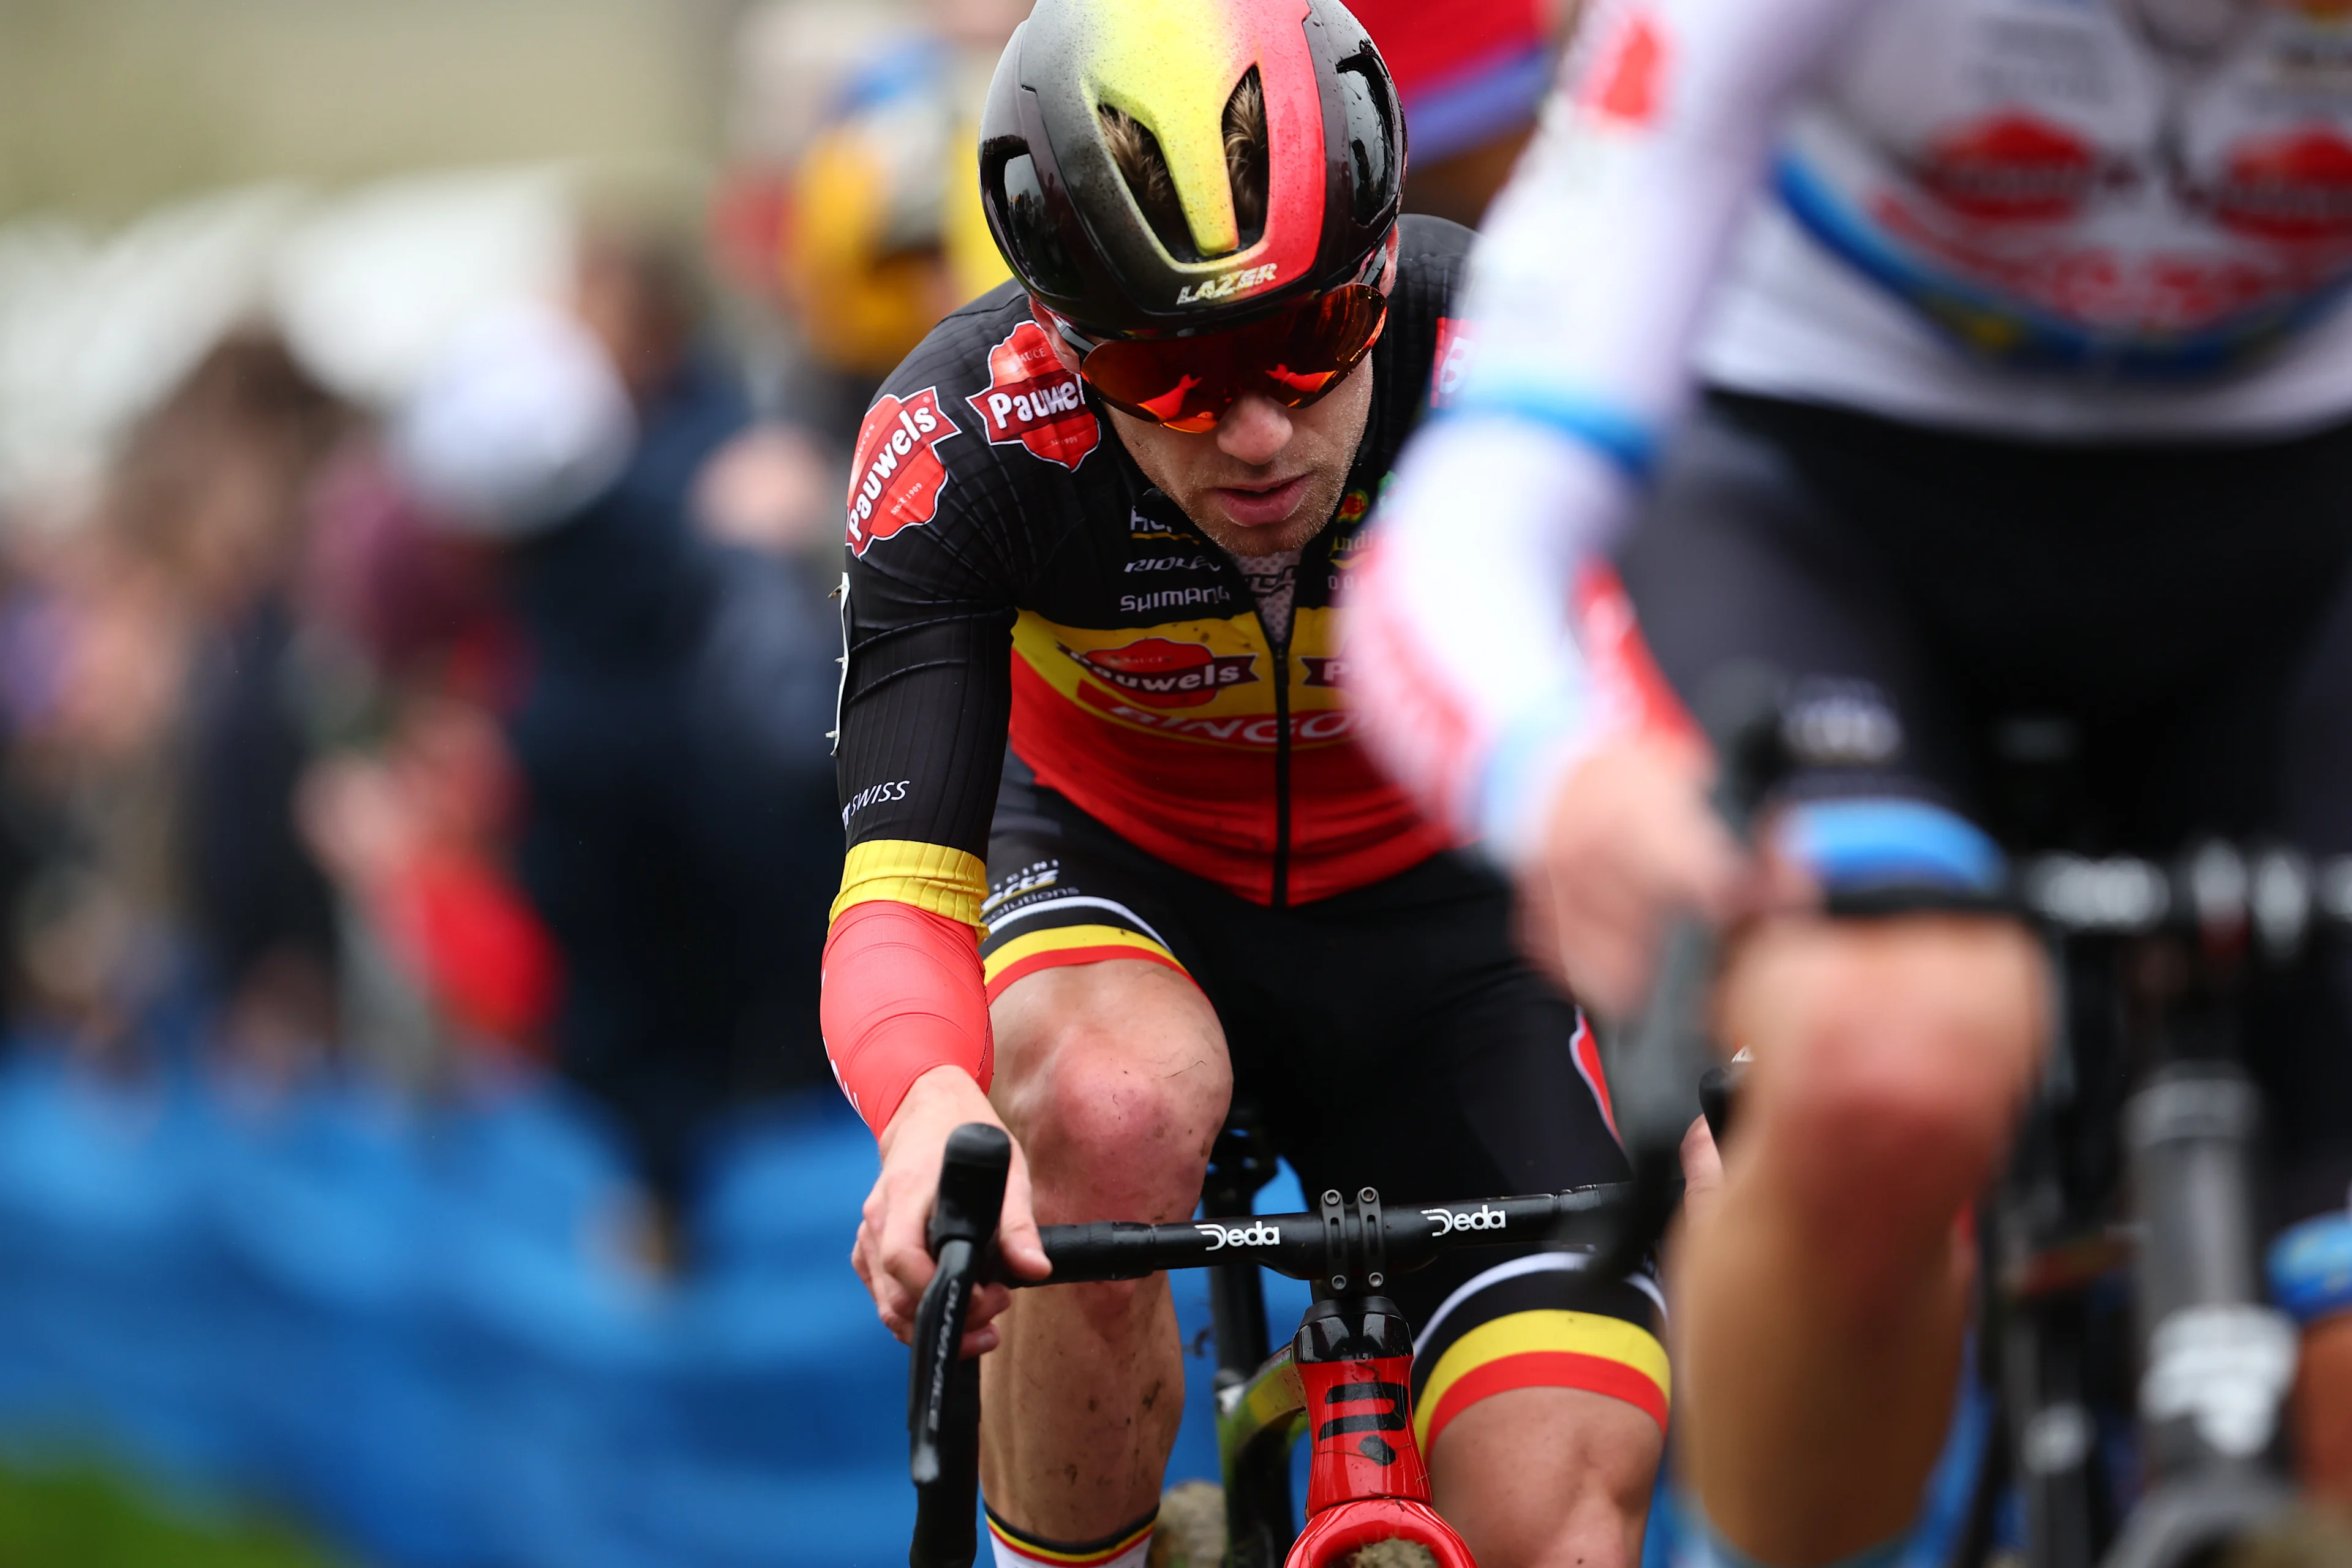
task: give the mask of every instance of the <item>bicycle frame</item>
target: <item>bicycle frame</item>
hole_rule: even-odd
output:
[[[1313,1433],[1306,1526],[1286,1551],[1268,1537],[1268,1517],[1254,1507],[1228,1509],[1255,1526],[1251,1539],[1234,1538],[1229,1561],[1237,1568],[1273,1568],[1277,1550],[1284,1568],[1328,1568],[1368,1543],[1401,1539],[1423,1545],[1443,1568],[1475,1568],[1467,1548],[1433,1509],[1426,1468],[1413,1436],[1410,1407],[1411,1334],[1404,1319],[1384,1298],[1364,1296],[1345,1303],[1326,1298],[1311,1306],[1292,1345],[1272,1357],[1220,1410],[1220,1445],[1229,1479],[1251,1473],[1251,1461],[1271,1456],[1287,1481],[1286,1455],[1301,1426]]]
[[[1273,1354],[1259,1265],[1252,1260],[1210,1266],[1207,1271],[1216,1361],[1213,1386],[1226,1519],[1229,1563],[1235,1568],[1276,1568],[1296,1539],[1289,1455],[1304,1416],[1303,1393],[1276,1368],[1288,1364],[1289,1347]],[[1212,1150],[1202,1193],[1204,1213],[1238,1215],[1252,1210],[1255,1197],[1276,1174],[1277,1161],[1250,1104],[1237,1101]]]

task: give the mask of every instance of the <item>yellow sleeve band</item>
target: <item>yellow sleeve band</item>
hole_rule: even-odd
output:
[[[951,847],[908,840],[873,840],[854,846],[846,856],[840,891],[831,909],[830,920],[859,903],[883,900],[896,900],[985,931],[979,912],[987,889],[985,865],[976,855]]]

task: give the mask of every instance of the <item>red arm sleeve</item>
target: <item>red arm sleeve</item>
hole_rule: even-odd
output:
[[[917,1078],[937,1066],[956,1066],[987,1089],[992,1074],[992,1041],[976,932],[971,925],[889,898],[851,904],[834,920],[824,952],[821,1010],[822,1031],[835,1076],[856,1109],[878,1137]]]

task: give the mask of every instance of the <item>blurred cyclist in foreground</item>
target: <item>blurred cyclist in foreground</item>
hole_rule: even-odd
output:
[[[824,1029],[838,1078],[880,1139],[883,1160],[854,1256],[886,1321],[903,1337],[932,1268],[923,1237],[948,1135],[968,1121],[1005,1125],[1018,1142],[1002,1237],[1010,1268],[1042,1276],[1038,1222],[1183,1219],[1196,1207],[1210,1146],[1235,1098],[1251,1100],[1310,1189],[1376,1185],[1395,1203],[1564,1187],[1622,1175],[1594,1057],[1571,1005],[1512,952],[1505,885],[1458,856],[1355,745],[1329,606],[1392,456],[1447,373],[1451,299],[1467,233],[1441,220],[1398,219],[1405,146],[1393,88],[1379,55],[1336,0],[1045,0],[1007,48],[983,113],[979,174],[991,226],[1017,279],[949,318],[885,384],[858,439],[848,499],[840,786],[849,851],[825,956]],[[1413,1394],[1439,1504],[1487,1565],[1623,1566],[1635,1557],[1667,1405],[1650,1281],[1583,1279],[1567,1257],[1523,1247],[1404,1277],[1393,1293],[1420,1330]],[[976,1300],[968,1350],[985,1352],[982,1472],[998,1563],[1143,1563],[1181,1406],[1182,1357],[1165,1279]]]
[[[2080,734],[2091,827],[2118,847],[2168,853],[2193,832],[2279,836],[2319,854],[2352,849],[2352,318],[2330,308],[2352,278],[2352,30],[2341,7],[2215,0],[1620,0],[1591,17],[1540,140],[1490,220],[1471,296],[1480,338],[1458,411],[1409,454],[1354,607],[1353,668],[1391,761],[1424,800],[1507,862],[1580,992],[1612,1011],[1636,1005],[1665,917],[1753,913],[1757,881],[1706,811],[1703,751],[1612,700],[1585,668],[1616,625],[1569,614],[1571,584],[1613,616],[1602,565],[1615,553],[1657,661],[1685,693],[1734,658],[1762,658],[1794,679],[1792,726],[1836,736],[1864,764],[1798,778],[1782,846],[1828,888],[1885,875],[1982,894],[2000,874],[1986,834],[1997,723],[2015,712],[2065,718]],[[1973,1258],[1959,1222],[1997,1166],[2036,1065],[2050,991],[2032,942],[2008,920],[1925,916],[1839,924],[1792,912],[1746,930],[1722,982],[1726,1031],[1758,1064],[1721,1201],[1696,1217],[1678,1281],[1686,1470],[1723,1560],[1794,1565],[1892,1560],[1946,1428]],[[2251,1063],[2269,1091],[2282,1219],[2340,1207],[2352,1165],[2352,975],[2340,958],[2286,999]],[[2311,1479],[2352,1493],[2352,1330],[2339,1314],[2308,1325],[2298,1447]]]

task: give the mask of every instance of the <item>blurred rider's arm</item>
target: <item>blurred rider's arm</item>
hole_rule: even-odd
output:
[[[1738,896],[1739,861],[1703,805],[1707,757],[1687,736],[1647,728],[1618,683],[1596,679],[1572,607],[1577,584],[1607,557],[1689,388],[1691,349],[1738,223],[1757,196],[1781,110],[1870,0],[1604,0],[1584,22],[1535,141],[1486,221],[1475,258],[1467,308],[1475,347],[1451,410],[1414,438],[1386,500],[1380,543],[1356,576],[1349,663],[1376,752],[1425,805],[1513,871],[1571,984],[1601,1008],[1622,1011],[1640,993],[1658,924],[1675,907],[1723,915]]]

